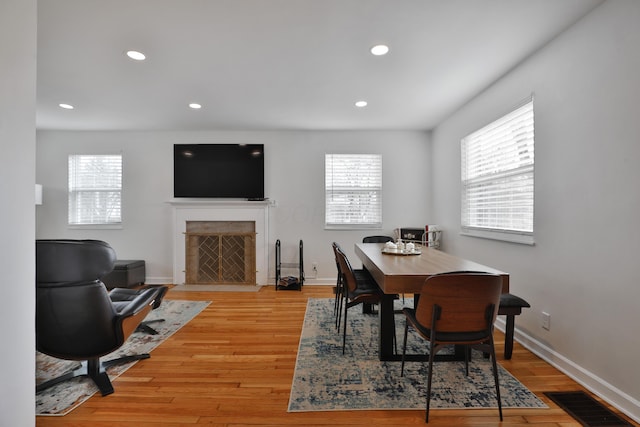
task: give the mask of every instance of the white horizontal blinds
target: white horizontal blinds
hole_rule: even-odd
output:
[[[122,161],[122,155],[69,155],[69,225],[94,224],[121,224]]]
[[[503,117],[466,137],[462,141],[462,227],[529,234],[533,234],[534,192],[534,123],[533,100],[529,102]]]
[[[382,156],[375,154],[325,154],[325,191],[326,195],[325,214],[325,222],[327,227],[338,226],[366,226],[374,228],[381,227],[382,223]]]

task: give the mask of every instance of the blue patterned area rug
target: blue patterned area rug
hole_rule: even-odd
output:
[[[157,336],[142,332],[134,332],[123,346],[115,352],[103,357],[104,361],[131,354],[147,353],[151,351],[186,324],[208,306],[211,302],[171,300],[164,299],[161,306],[151,312],[145,320],[164,319],[166,321],[150,324],[158,332]],[[65,415],[95,394],[99,390],[93,381],[85,377],[79,377],[56,385],[36,394],[36,415]],[[40,383],[63,374],[80,366],[80,362],[61,360],[36,352],[36,384]],[[112,381],[137,362],[115,366],[107,368],[107,373]],[[153,355],[145,362],[152,363]]]
[[[345,355],[342,355],[342,334],[336,331],[333,310],[333,299],[309,299],[301,337],[289,404],[288,412],[388,409],[405,410],[425,409],[426,400],[426,362],[406,362],[404,378],[400,376],[400,362],[380,362],[377,355],[378,327],[377,315],[363,315],[360,306],[350,308]],[[464,362],[435,362],[434,369],[431,405],[432,409],[489,408],[498,408],[490,361],[474,351],[469,367],[469,377],[465,376]],[[548,408],[545,404],[503,368],[499,366],[499,377],[503,408]],[[408,338],[407,353],[426,353],[429,344],[411,332]],[[398,313],[396,320],[398,347],[401,352],[404,327],[404,316]],[[403,304],[412,305],[412,300],[408,300]]]

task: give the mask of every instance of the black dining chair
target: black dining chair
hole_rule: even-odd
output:
[[[339,319],[341,315],[342,300],[344,297],[343,281],[337,252],[340,248],[339,244],[335,242],[332,243],[332,248],[334,255],[336,264],[337,276],[335,290],[334,311],[336,328],[339,329]]]
[[[334,313],[336,317],[336,328],[339,330],[341,323],[343,302],[345,297],[345,282],[344,282],[340,264],[338,258],[338,251],[343,252],[339,244],[333,241],[332,246],[335,259],[337,272],[337,276],[335,290]],[[363,269],[352,269],[353,274],[355,277],[356,281],[363,283],[368,283],[373,280],[367,271]]]
[[[360,304],[378,304],[382,299],[383,295],[382,291],[371,277],[364,274],[357,278],[347,257],[341,249],[335,248],[337,260],[339,264],[342,281],[344,300],[343,304],[344,308],[343,343],[342,349],[343,355],[345,351],[348,309]],[[394,333],[394,344],[396,342]]]
[[[467,376],[469,371],[469,348],[475,348],[489,354],[492,364],[500,420],[503,421],[499,382],[493,336],[493,327],[498,311],[503,281],[499,275],[484,273],[457,272],[434,275],[428,278],[423,285],[416,308],[403,308],[406,319],[402,354],[401,377],[404,373],[406,348],[409,327],[414,328],[418,335],[430,343],[428,357],[426,415],[425,420],[428,424],[434,360],[436,354],[446,346],[461,345],[468,347],[465,351],[465,366]]]

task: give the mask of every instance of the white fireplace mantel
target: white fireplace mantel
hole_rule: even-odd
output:
[[[178,285],[185,284],[186,256],[185,234],[187,221],[255,221],[256,239],[256,279],[257,285],[266,285],[268,281],[268,261],[269,247],[268,228],[269,220],[268,216],[270,201],[234,201],[179,199],[174,199],[167,202],[173,206],[174,220],[173,243],[173,283]]]

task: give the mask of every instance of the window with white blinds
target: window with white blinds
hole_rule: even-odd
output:
[[[382,228],[382,156],[375,154],[325,154],[325,228]]]
[[[122,155],[70,155],[68,161],[69,196],[68,203],[68,219],[69,225],[114,225],[121,224],[122,163]]]
[[[461,220],[462,233],[477,236],[522,243],[533,244],[534,210],[534,122],[533,99],[531,98],[523,105],[501,118],[462,139],[461,144],[462,199]]]

